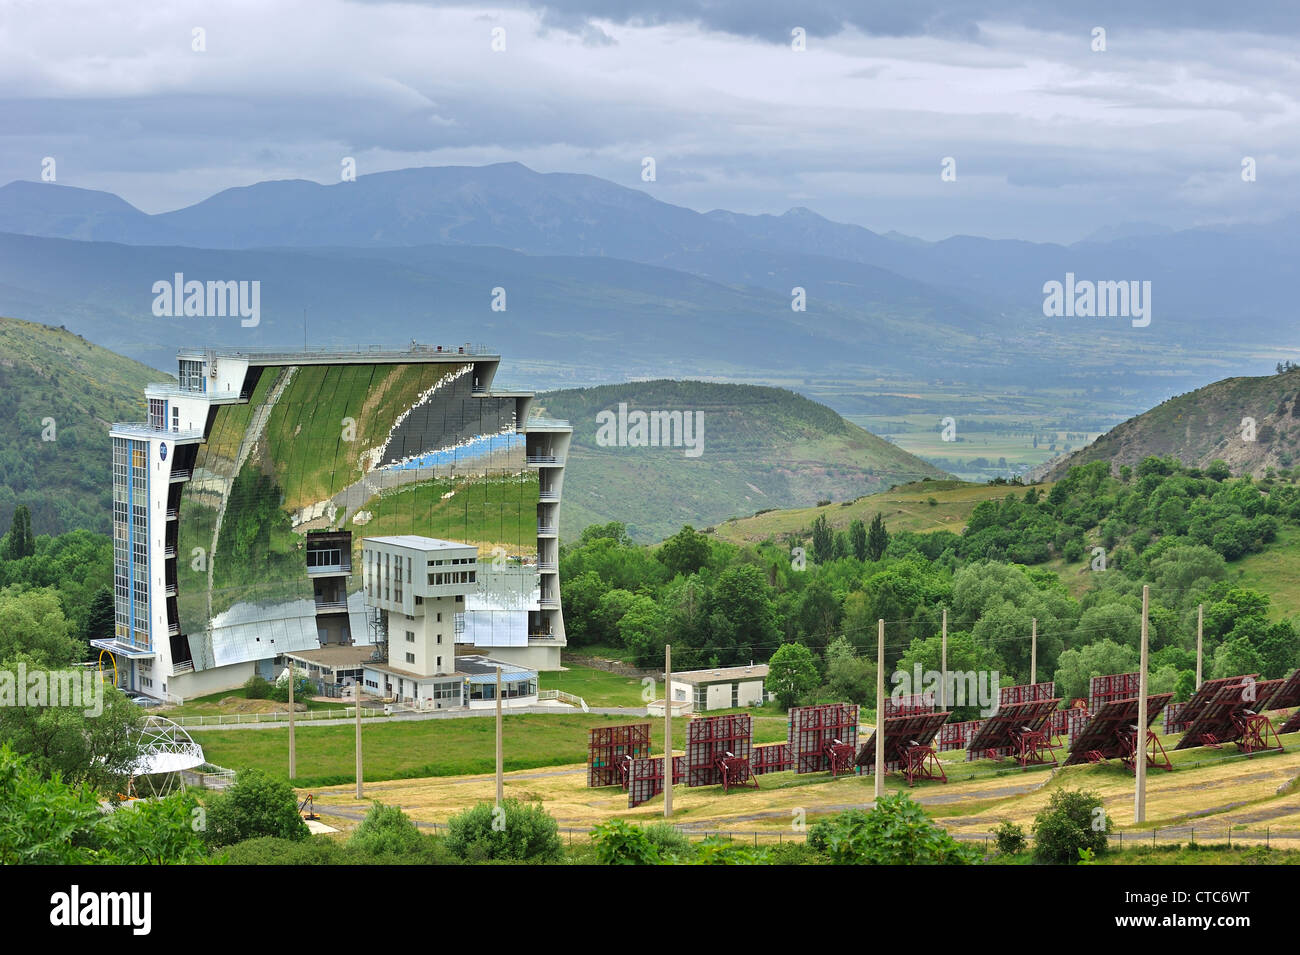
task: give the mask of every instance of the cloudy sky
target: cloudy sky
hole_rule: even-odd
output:
[[[1068,242],[1127,221],[1170,227],[1261,220],[1300,209],[1300,6],[1179,0],[1058,3],[1041,0],[809,0],[778,4],[761,0],[569,0],[483,4],[355,2],[348,0],[230,0],[220,3],[63,0],[0,0],[0,181],[39,179],[43,157],[54,157],[61,184],[113,191],[149,213],[178,208],[225,188],[279,177],[337,182],[343,157],[355,157],[358,174],[412,166],[519,161],[537,170],[594,174],[691,208],[779,213],[803,205],[834,219],[935,239],[959,233]],[[641,181],[642,159],[655,158],[656,182]],[[1255,159],[1257,181],[1242,181],[1243,157]],[[941,180],[943,158],[955,159],[956,181]],[[1105,51],[1095,51],[1094,29],[1103,28]]]

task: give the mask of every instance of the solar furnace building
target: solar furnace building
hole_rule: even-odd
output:
[[[273,679],[277,655],[331,646],[388,645],[383,619],[363,594],[363,539],[419,535],[468,546],[477,556],[474,586],[467,595],[454,649],[534,670],[558,669],[565,638],[558,577],[558,513],[571,428],[564,422],[528,416],[533,394],[492,390],[501,357],[470,347],[412,346],[407,349],[317,349],[298,352],[221,349],[182,350],[178,383],[147,387],[148,421],[112,426],[115,634],[92,643],[114,655],[123,688],[161,699],[182,700],[239,686],[255,673]]]

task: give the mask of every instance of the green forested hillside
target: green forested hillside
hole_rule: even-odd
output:
[[[111,514],[111,473],[108,425],[115,421],[142,420],[145,416],[143,389],[148,382],[166,380],[168,376],[92,344],[65,329],[0,317],[0,530],[6,529],[18,504],[28,505],[35,534],[55,534],[79,528],[108,532]]]
[[[575,431],[566,471],[560,533],[570,539],[589,524],[616,520],[625,524],[633,538],[647,541],[664,537],[686,523],[701,526],[766,509],[815,505],[820,500],[847,500],[924,477],[944,477],[943,472],[840,417],[834,410],[789,391],[776,388],[689,381],[656,380],[546,393],[537,399],[547,415],[569,419]],[[689,458],[681,447],[616,447],[597,444],[597,415],[606,410],[617,413],[620,402],[631,410],[699,412],[704,427],[700,455]]]

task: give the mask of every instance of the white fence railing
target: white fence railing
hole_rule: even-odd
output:
[[[288,711],[276,711],[267,713],[239,714],[224,714],[176,717],[174,721],[181,726],[210,726],[282,722],[288,723]],[[355,719],[355,706],[337,709],[318,709],[295,713],[295,722],[304,722],[334,719]],[[388,715],[383,710],[362,707],[362,718],[383,717]]]
[[[589,712],[589,707],[583,698],[560,690],[551,689],[539,691],[538,697],[539,701],[556,700],[581,709],[584,713]]]

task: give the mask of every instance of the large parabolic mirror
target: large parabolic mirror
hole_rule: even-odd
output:
[[[197,668],[225,665],[316,646],[323,636],[316,613],[318,596],[307,554],[323,540],[339,550],[337,559],[355,569],[346,596],[346,626],[354,643],[368,640],[361,589],[361,539],[366,536],[415,534],[474,544],[480,549],[479,592],[467,601],[465,641],[484,646],[521,646],[527,644],[528,610],[538,608],[537,539],[538,476],[525,465],[525,437],[516,433],[514,398],[473,395],[473,364],[415,363],[282,366],[250,370],[255,379],[248,403],[219,406],[180,503],[178,549],[178,610]]]

